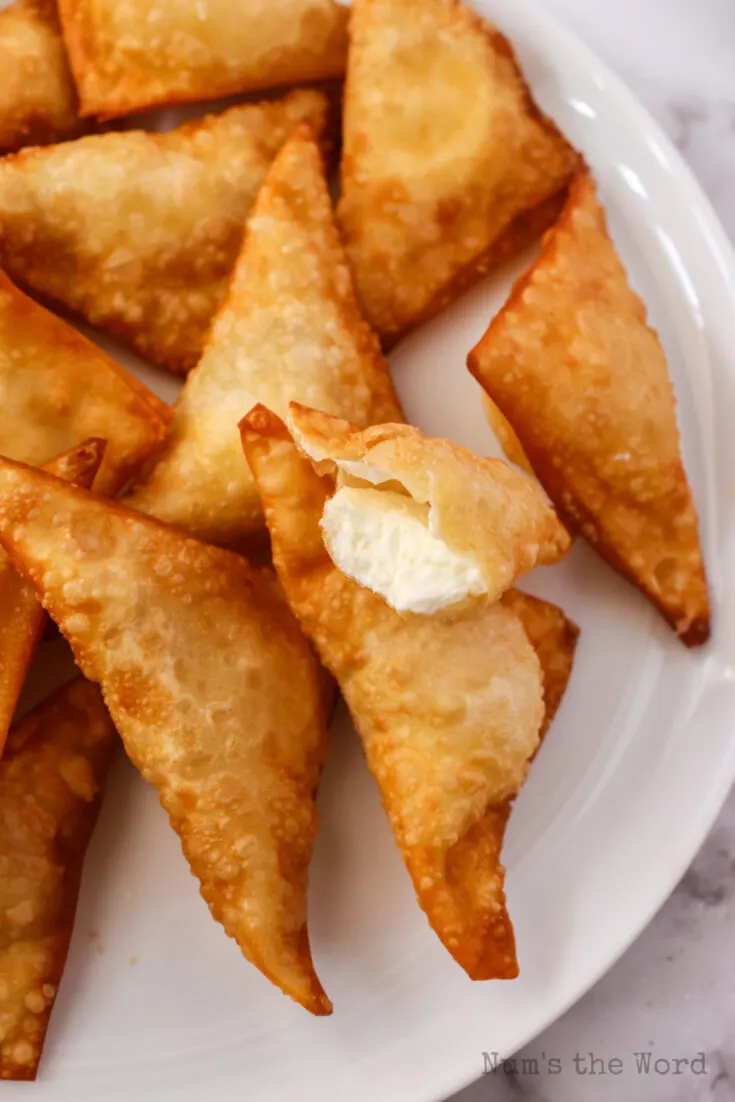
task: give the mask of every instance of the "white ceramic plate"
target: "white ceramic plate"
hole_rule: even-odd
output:
[[[510,34],[538,98],[592,164],[620,250],[664,340],[679,401],[685,456],[699,508],[716,616],[713,642],[701,652],[687,653],[643,600],[582,545],[560,567],[534,573],[532,588],[562,604],[583,629],[572,686],[513,815],[506,848],[509,903],[517,933],[522,978],[512,983],[472,984],[444,951],[416,905],[354,735],[343,717],[337,728],[320,799],[323,818],[312,875],[310,926],[318,970],[336,1006],[332,1018],[314,1020],[266,983],[211,920],[155,795],[122,759],[117,763],[87,864],[75,936],[36,1087],[3,1084],[3,1098],[61,1102],[243,1102],[437,1101],[482,1073],[484,1051],[509,1055],[552,1021],[605,971],[650,918],[683,871],[710,826],[735,775],[735,488],[735,259],[709,207],[678,155],[624,88],[592,55],[529,1],[487,0],[476,5]],[[464,360],[522,265],[487,280],[396,350],[392,364],[408,416],[423,428],[488,452],[493,444]],[[175,388],[169,378],[138,369],[167,398]],[[47,654],[45,681],[58,674]]]

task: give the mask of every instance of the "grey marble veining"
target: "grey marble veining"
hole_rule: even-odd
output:
[[[695,861],[653,921],[611,971],[573,1008],[517,1056],[516,1074],[509,1068],[485,1075],[456,1098],[456,1102],[510,1102],[519,1098],[535,1102],[735,1102],[735,791]],[[698,177],[730,235],[735,239],[735,0],[592,0],[537,0],[556,14],[618,72],[671,137]],[[592,1075],[590,1055],[597,1058]],[[650,1053],[649,1073],[643,1068]]]

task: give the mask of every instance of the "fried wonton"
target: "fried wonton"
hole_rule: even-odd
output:
[[[519,251],[553,222],[579,157],[555,127],[536,107],[507,39],[459,0],[354,0],[350,25],[350,46],[345,97],[342,191],[338,212],[365,315],[387,344],[435,314],[477,277]]]
[[[0,459],[0,542],[41,594],[44,605],[70,643],[83,673],[102,687],[104,698],[132,761],[157,790],[213,916],[237,942],[245,956],[286,993],[316,1015],[332,1010],[313,968],[306,926],[306,896],[308,869],[317,823],[315,795],[327,742],[322,672],[269,570],[253,568],[243,557],[192,540],[176,529],[22,465]]]
[[[78,116],[77,97],[61,35],[55,0],[18,0],[0,11],[0,68],[2,79],[0,86],[0,153],[13,152],[27,145],[41,145],[78,136],[85,129]]]
[[[81,101],[82,114],[109,118],[160,105],[205,100],[268,87],[285,86],[341,76],[345,69],[348,11],[335,0],[242,0],[234,10],[230,0],[159,0],[153,12],[149,0],[59,0],[64,34]]]
[[[655,331],[647,325],[645,306],[630,286],[606,224],[591,176],[585,171],[576,178],[559,223],[547,236],[539,259],[516,284],[510,298],[468,358],[469,368],[512,425],[533,468],[567,524],[579,530],[608,562],[643,591],[688,646],[704,643],[709,635],[710,611],[694,504],[681,459],[674,395],[663,349]]]
[[[42,633],[45,616],[33,586],[19,575],[4,552],[0,551],[0,759],[19,695]],[[87,487],[93,483],[105,451],[105,441],[91,440],[47,463],[45,469],[59,478]]]
[[[127,483],[144,459],[163,441],[171,409],[134,377],[69,325],[31,300],[0,271],[0,454],[37,466],[93,436],[107,440],[107,447],[94,488],[100,493],[114,495]]]
[[[518,616],[539,659],[543,675],[545,715],[541,733],[542,738],[551,724],[561,704],[571,675],[580,629],[569,620],[558,606],[513,588],[503,595],[501,602]]]
[[[85,853],[94,826],[114,738],[114,728],[97,687],[79,679],[63,687],[28,716],[11,733],[0,769],[0,1079],[27,1080],[35,1079],[52,1007],[60,984],[70,944]]]
[[[449,952],[473,979],[510,978],[517,974],[513,929],[505,907],[500,849],[512,798],[520,788],[537,745],[544,711],[540,663],[516,614],[501,603],[474,602],[453,616],[401,615],[377,595],[348,577],[333,565],[324,544],[319,520],[336,482],[333,474],[320,475],[298,450],[283,423],[271,412],[257,406],[242,422],[243,444],[263,499],[277,573],[294,612],[338,682],[351,713],[422,909]]]
[[[211,542],[229,544],[264,526],[259,494],[243,457],[237,422],[259,401],[285,416],[290,399],[299,399],[363,425],[403,418],[379,344],[357,309],[349,272],[334,224],[321,155],[309,124],[301,124],[275,159],[248,221],[245,240],[226,298],[216,318],[202,360],[188,378],[176,404],[166,446],[149,475],[136,488],[128,503]]]
[[[499,459],[481,458],[450,440],[430,439],[414,427],[399,424],[375,426],[362,431],[341,420],[291,402],[288,420],[296,443],[321,471],[337,475],[336,491],[330,498],[321,517],[322,534],[329,554],[342,571],[381,595],[397,612],[433,612],[474,596],[493,602],[534,565],[557,562],[568,550],[569,538],[539,484]]]
[[[109,332],[142,356],[178,372],[185,372],[198,361],[209,324],[221,301],[242,241],[245,219],[274,155],[299,121],[310,118],[318,130],[326,118],[327,102],[322,94],[305,89],[268,103],[242,105],[163,134],[131,131],[92,135],[44,149],[26,150],[0,161],[0,264],[18,283],[67,307],[93,325]]]

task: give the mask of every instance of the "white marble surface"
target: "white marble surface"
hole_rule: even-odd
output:
[[[683,880],[642,936],[595,988],[518,1056],[517,1075],[508,1068],[487,1075],[455,1098],[454,1102],[503,1102],[516,1098],[549,1102],[735,1102],[735,791],[715,828]],[[556,14],[622,76],[684,154],[707,192],[731,237],[735,239],[735,0],[552,0],[537,0]],[[648,1074],[637,1070],[636,1052],[651,1052],[651,1059],[672,1060],[668,1073],[663,1062]],[[606,1061],[621,1060],[612,1068],[619,1073],[590,1074],[590,1052]],[[689,1059],[703,1053],[694,1073],[681,1062],[675,1075],[673,1059]],[[559,1061],[562,1070],[551,1075],[550,1069],[553,1058]],[[532,1063],[521,1066],[521,1058],[538,1060],[538,1074]]]

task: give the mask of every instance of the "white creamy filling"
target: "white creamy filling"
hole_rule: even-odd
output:
[[[482,575],[474,560],[453,551],[429,529],[429,507],[393,491],[348,486],[338,490],[325,506],[321,523],[326,548],[336,566],[363,586],[381,595],[396,611],[431,614],[471,596],[478,596],[487,591]]]

